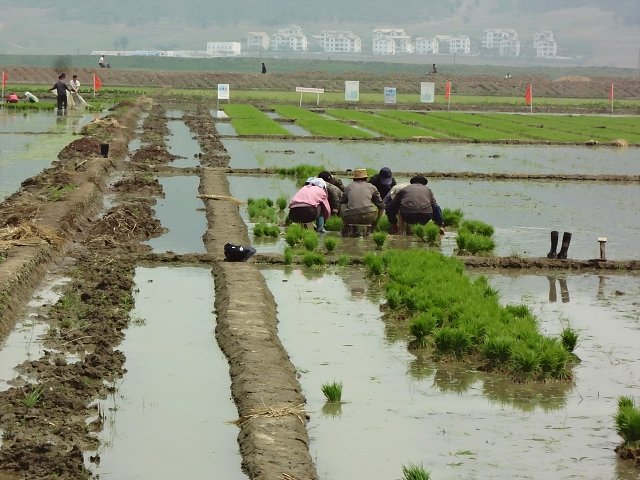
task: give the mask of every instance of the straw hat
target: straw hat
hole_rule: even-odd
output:
[[[364,179],[368,178],[367,170],[363,168],[358,168],[354,170],[353,177],[352,177],[354,180],[359,179]]]

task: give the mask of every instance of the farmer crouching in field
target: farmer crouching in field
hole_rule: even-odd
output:
[[[366,169],[361,168],[354,170],[353,177],[353,182],[346,187],[342,195],[341,202],[341,214],[343,221],[342,235],[347,237],[350,225],[371,225],[372,230],[376,226],[378,221],[382,215],[384,210],[384,204],[377,188],[372,184],[367,182],[368,175]]]
[[[405,225],[424,224],[431,220],[440,227],[440,233],[444,235],[444,222],[442,216],[442,211],[438,204],[432,191],[427,185],[429,180],[422,176],[416,176],[410,179],[410,184],[398,191],[387,209],[387,215],[392,228],[391,233],[398,233],[399,229],[398,224],[398,213]]]
[[[318,178],[319,178],[325,181],[329,204],[331,209],[331,215],[339,215],[340,203],[341,201],[342,191],[334,182],[335,180],[331,173],[327,171],[323,171],[318,174]]]
[[[331,214],[331,210],[328,199],[326,184],[321,178],[309,177],[304,186],[294,195],[289,204],[289,218],[292,222],[299,223],[307,223],[316,222],[316,230],[320,233],[326,233],[324,226],[325,221]]]

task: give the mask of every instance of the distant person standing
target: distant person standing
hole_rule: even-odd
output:
[[[98,66],[101,68],[105,68],[106,67],[105,58],[103,55],[101,55],[98,62]]]
[[[261,67],[261,72],[262,74],[266,74],[267,72],[267,70],[264,62],[262,62]]]
[[[66,75],[65,73],[61,73],[58,78],[58,80],[52,87],[51,91],[55,90],[57,95],[57,104],[58,114],[60,114],[67,109],[67,92],[73,93],[73,91],[69,88],[65,82]]]
[[[432,72],[430,72],[434,74],[438,73],[436,64],[434,62],[432,66]]]
[[[86,102],[79,93],[80,89],[80,83],[77,75],[73,75],[72,79],[70,82],[72,93],[72,97],[74,102],[76,106],[78,105],[84,107],[88,106]],[[74,105],[71,107],[74,108]]]

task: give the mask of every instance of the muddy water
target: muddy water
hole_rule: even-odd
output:
[[[37,174],[56,160],[58,154],[62,148],[75,139],[72,134],[94,118],[94,114],[78,115],[73,115],[58,117],[49,112],[18,113],[0,110],[0,201],[18,190],[22,181]]]
[[[607,259],[637,259],[640,255],[640,209],[629,208],[629,205],[640,205],[640,189],[635,185],[582,184],[570,182],[492,182],[480,180],[450,180],[432,179],[430,184],[441,206],[462,209],[467,218],[481,220],[494,226],[497,246],[494,253],[501,256],[516,255],[527,257],[544,256],[550,249],[550,230],[567,231],[573,233],[569,253],[569,257],[584,259],[599,257],[598,237],[607,237]],[[293,180],[276,177],[253,177],[229,176],[231,195],[241,199],[267,197],[274,200],[282,194],[290,198],[297,188]],[[455,234],[449,233],[442,242],[441,251],[449,256],[456,249]],[[389,241],[396,246],[414,246],[421,245],[414,238],[389,237]],[[373,244],[358,246],[363,243],[346,239],[342,245],[353,253],[359,253],[361,248],[371,248]],[[271,252],[277,251],[276,246],[285,246],[282,241],[267,250],[258,242],[256,248]],[[240,208],[243,219],[250,226],[245,206]],[[584,199],[594,199],[592,207],[586,208]],[[404,178],[398,178],[398,182],[409,182]]]
[[[464,145],[343,142],[297,142],[287,143],[272,141],[250,141],[225,138],[223,143],[231,156],[231,168],[250,168],[294,165],[304,163],[325,166],[330,169],[345,170],[349,168],[365,167],[378,169],[386,165],[397,171],[432,171],[455,172],[464,171],[479,172],[581,174],[640,174],[639,151],[635,148],[602,148],[551,146],[524,146],[468,144]],[[286,149],[296,151],[293,155],[283,153]]]
[[[495,376],[477,373],[470,366],[433,363],[428,357],[416,357],[406,349],[406,329],[384,322],[380,316],[377,294],[356,270],[337,275],[304,274],[300,271],[264,270],[263,274],[278,303],[280,337],[300,373],[311,416],[311,451],[322,479],[343,480],[358,478],[401,478],[402,466],[410,463],[423,464],[436,478],[635,479],[638,472],[617,461],[613,450],[620,440],[614,432],[612,419],[618,394],[637,394],[640,375],[640,329],[637,299],[640,292],[639,277],[606,277],[603,297],[598,298],[599,278],[592,276],[571,276],[567,280],[571,301],[549,303],[546,277],[490,277],[507,301],[520,301],[522,297],[540,313],[544,331],[556,335],[567,323],[581,332],[581,342],[576,352],[583,360],[575,369],[576,385],[520,386]],[[343,381],[343,402],[338,412],[326,408],[320,385],[333,381]],[[625,295],[615,294],[619,288]]]
[[[237,136],[237,132],[233,126],[230,122],[216,122],[215,125],[216,130],[219,135],[224,136]]]
[[[209,269],[191,267],[165,268],[137,268],[136,273],[135,309],[131,313],[132,323],[120,348],[126,356],[127,373],[114,396],[101,403],[106,416],[104,429],[100,436],[100,465],[89,465],[93,472],[101,478],[140,479],[198,479],[215,478],[237,480],[246,478],[240,469],[241,461],[237,445],[238,427],[227,422],[237,418],[237,412],[231,399],[228,365],[215,340],[214,293],[213,280]]]
[[[152,239],[148,242],[155,252],[172,251],[176,253],[201,253],[205,252],[202,236],[206,229],[206,220],[203,210],[204,206],[202,200],[197,198],[198,192],[199,178],[195,176],[175,176],[173,177],[163,177],[159,179],[165,194],[165,198],[159,198],[155,207],[155,212],[163,227],[168,228],[168,232],[157,238]]]
[[[172,162],[173,166],[182,168],[189,167],[195,167],[199,165],[199,160],[198,155],[201,151],[198,142],[193,138],[193,134],[182,120],[171,120],[166,123],[170,133],[167,139],[168,152],[181,157]]]

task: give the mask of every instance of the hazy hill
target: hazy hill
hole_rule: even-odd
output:
[[[321,2],[239,0],[224,3],[207,0],[184,0],[180,2],[149,0],[123,1],[85,0],[66,6],[46,0],[4,0],[0,27],[0,53],[41,53],[45,54],[86,53],[100,49],[203,49],[207,41],[245,41],[247,31],[264,30],[271,34],[281,27],[291,23],[300,24],[308,36],[325,29],[350,29],[362,36],[364,50],[370,48],[370,31],[376,27],[402,27],[412,36],[457,33],[470,35],[474,45],[479,46],[481,32],[487,28],[516,28],[523,46],[530,46],[535,30],[552,29],[558,41],[561,55],[580,56],[583,64],[635,67],[638,61],[640,44],[640,0],[402,0],[401,5],[384,0],[325,0]]]

